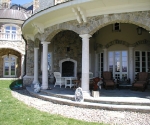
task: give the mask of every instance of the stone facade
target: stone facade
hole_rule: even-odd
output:
[[[52,42],[53,40],[54,44],[54,62],[53,60],[54,64],[53,65],[54,71],[60,71],[59,66],[59,61],[63,59],[70,58],[76,60],[78,62],[77,67],[78,68],[77,71],[80,72],[81,72],[81,67],[82,51],[82,43],[81,39],[78,34],[75,33],[71,31],[64,31],[59,33],[53,38]],[[69,49],[67,52],[67,46],[68,48],[69,46],[68,50]]]
[[[14,41],[16,42],[12,41],[14,42],[10,41],[0,41],[0,48],[9,48],[17,51],[24,55],[25,53],[25,41],[23,40],[21,41]]]
[[[29,76],[33,76],[34,74],[34,42],[30,40],[29,40],[27,44],[27,50],[26,63],[26,75]]]
[[[88,17],[88,22],[85,24],[81,24],[79,25],[77,21],[72,21],[66,22],[59,24],[46,28],[44,33],[43,36],[45,39],[46,37],[46,41],[51,41],[52,38],[59,32],[63,30],[70,30],[76,32],[78,34],[90,34],[92,35],[101,28],[110,24],[117,23],[115,22],[122,23],[128,23],[137,25],[149,31],[150,31],[150,11],[140,11],[142,12],[137,12],[123,13],[115,14],[103,15],[92,17]]]

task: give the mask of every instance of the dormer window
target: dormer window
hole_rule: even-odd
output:
[[[121,31],[120,24],[121,23],[117,23],[113,24],[113,31],[121,32],[119,31]]]

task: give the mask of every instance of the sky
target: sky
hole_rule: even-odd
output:
[[[11,0],[11,3],[19,4],[22,5],[26,3],[32,2],[34,0]]]

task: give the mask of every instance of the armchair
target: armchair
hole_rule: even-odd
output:
[[[115,87],[115,83],[113,77],[112,76],[112,72],[108,71],[104,71],[102,74],[102,79],[103,77],[102,81],[103,79],[103,84],[106,90],[108,87],[113,87],[114,88]]]
[[[135,89],[142,89],[140,90],[145,91],[146,88],[148,83],[148,73],[146,72],[139,72],[137,75],[137,77],[132,85],[132,88]]]
[[[65,78],[63,78],[61,77],[61,73],[59,72],[54,72],[54,76],[56,80],[54,87],[57,85],[60,85],[60,89],[62,85],[65,85]]]

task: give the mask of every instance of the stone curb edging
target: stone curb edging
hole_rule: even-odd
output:
[[[64,105],[73,106],[82,108],[97,109],[109,110],[114,111],[129,111],[138,112],[149,113],[150,111],[150,107],[148,106],[142,106],[138,105],[140,106],[134,105],[122,105],[108,104],[104,104],[100,103],[102,104],[97,103],[96,105],[96,103],[84,102],[76,102],[71,100],[59,98],[46,95],[44,95],[40,93],[36,93],[32,91],[27,88],[27,90],[31,95],[35,97],[43,100],[52,102],[52,103]]]

